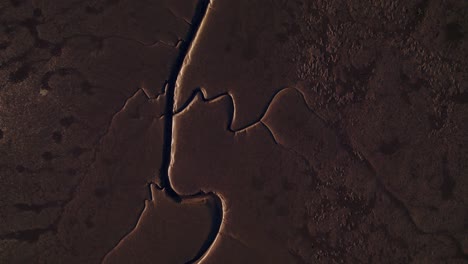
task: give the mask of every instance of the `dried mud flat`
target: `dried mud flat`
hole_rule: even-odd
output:
[[[92,1],[0,0],[0,263],[382,263],[468,263],[468,44],[468,2],[461,0],[380,1],[190,0],[98,0]]]

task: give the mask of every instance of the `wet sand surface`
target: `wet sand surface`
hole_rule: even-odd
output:
[[[92,1],[2,0],[0,10],[0,263],[401,263],[468,263],[468,71],[467,62],[468,2],[461,0],[433,1],[393,1],[175,0],[98,0]]]

